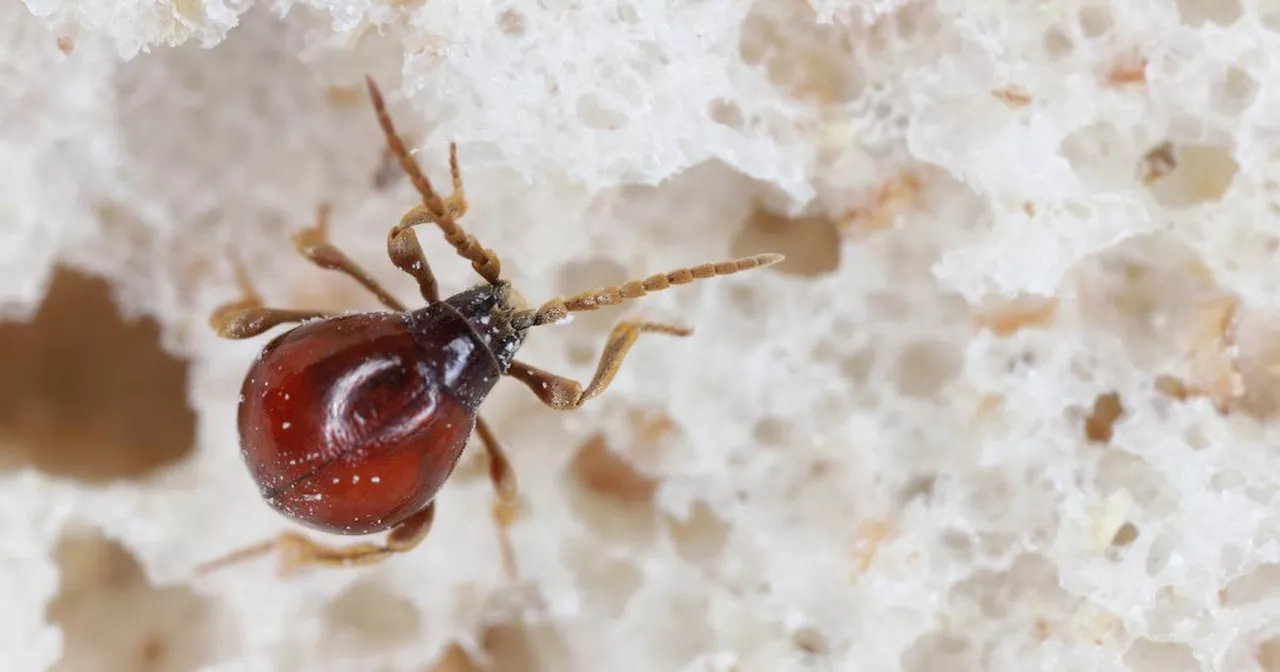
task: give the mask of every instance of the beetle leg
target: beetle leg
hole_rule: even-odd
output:
[[[387,249],[388,255],[395,266],[411,276],[417,281],[422,296],[429,304],[438,302],[440,298],[436,281],[425,254],[414,231],[410,228],[395,227],[388,233]],[[427,216],[431,215],[419,205],[402,219],[401,225],[412,215],[420,210]],[[407,225],[412,226],[419,222]]]
[[[235,276],[242,296],[239,300],[225,304],[214,310],[209,319],[210,324],[221,337],[231,339],[241,339],[253,337],[281,324],[332,316],[329,312],[309,310],[278,309],[263,306],[261,297],[249,280],[242,264],[235,262]]]
[[[394,311],[403,312],[407,308],[387,291],[362,268],[328,240],[328,228],[330,209],[329,204],[322,204],[318,209],[315,225],[298,232],[292,238],[295,247],[300,254],[319,267],[328,270],[336,270],[352,278],[377,297],[382,304]]]
[[[400,231],[419,224],[434,223],[459,255],[471,262],[474,270],[492,285],[501,282],[501,263],[492,250],[485,248],[472,236],[464,231],[456,220],[465,214],[468,208],[457,158],[457,148],[455,143],[450,142],[449,159],[453,191],[447,198],[440,197],[397,132],[386,108],[382,94],[373,79],[366,76],[366,83],[378,122],[383,132],[387,145],[398,160],[400,166],[422,197],[422,206],[412,209],[391,232],[390,238],[399,237]]]
[[[490,477],[495,489],[496,499],[494,507],[494,517],[504,528],[513,522],[517,511],[518,488],[517,479],[508,459],[488,424],[481,418],[477,418],[477,432],[488,455]]]
[[[425,224],[435,224],[439,226],[448,226],[447,222],[453,221],[465,214],[468,209],[458,162],[456,145],[451,142],[449,160],[453,192],[447,197],[440,200],[445,216],[438,216],[427,206],[417,206],[405,214],[399,224],[391,229],[388,235],[388,255],[395,266],[415,278],[419,285],[421,295],[429,303],[436,303],[440,300],[437,284],[413,227]],[[446,229],[446,237],[451,244],[457,245],[456,234],[451,234]]]
[[[313,319],[333,316],[323,311],[278,309],[255,306],[246,307],[240,304],[229,304],[220,308],[211,316],[210,323],[221,337],[229,339],[242,339],[254,337],[280,324],[301,322]]]
[[[279,551],[280,574],[287,575],[312,566],[343,567],[374,564],[396,554],[406,552],[418,546],[429,533],[435,514],[435,501],[428,506],[391,529],[383,544],[361,543],[338,547],[325,545],[315,542],[300,534],[291,532],[283,533],[271,540],[239,550],[215,560],[201,565],[195,570],[199,574],[205,574],[229,565],[254,558],[273,551]]]
[[[509,577],[519,579],[519,568],[508,531],[509,526],[513,523],[518,512],[518,486],[515,474],[505,454],[491,429],[483,419],[477,417],[477,431],[489,457],[489,469],[496,496],[493,508],[493,516],[498,526],[499,544],[503,566]]]
[[[606,389],[616,374],[625,356],[639,335],[643,333],[661,333],[678,336],[686,336],[692,333],[690,329],[657,323],[624,321],[617,324],[612,331],[601,356],[593,378],[584,391],[578,382],[548,372],[518,361],[513,361],[507,375],[519,380],[529,387],[543,403],[558,410],[568,410],[577,408]]]

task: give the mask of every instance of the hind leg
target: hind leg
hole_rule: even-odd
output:
[[[291,532],[282,533],[275,538],[253,546],[247,547],[201,565],[196,570],[200,575],[275,551],[279,552],[280,574],[288,574],[311,567],[343,567],[374,564],[394,555],[409,551],[417,547],[428,535],[435,516],[435,501],[427,508],[405,520],[392,529],[382,544],[364,543],[341,546],[331,546],[312,541],[303,535]]]

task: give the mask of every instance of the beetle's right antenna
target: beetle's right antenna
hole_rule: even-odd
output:
[[[766,253],[733,260],[703,264],[690,268],[683,268],[652,276],[643,280],[628,282],[621,286],[610,286],[582,292],[566,299],[557,298],[547,302],[537,309],[521,311],[512,316],[512,326],[517,329],[524,329],[556,322],[566,319],[570,313],[592,311],[605,306],[614,305],[677,285],[687,284],[697,280],[729,275],[757,268],[770,266],[784,260],[783,254]]]
[[[366,83],[379,124],[386,138],[388,147],[423,199],[423,205],[410,210],[390,232],[390,237],[394,238],[402,231],[421,224],[434,223],[441,229],[446,239],[460,255],[472,263],[473,268],[490,284],[500,283],[501,265],[499,259],[491,250],[482,247],[475,238],[464,231],[456,221],[467,209],[457,157],[456,143],[450,143],[450,167],[454,193],[443,199],[438,195],[397,132],[387,111],[383,97],[372,77],[366,75]]]

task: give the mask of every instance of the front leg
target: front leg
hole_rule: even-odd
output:
[[[268,541],[242,549],[201,565],[195,570],[199,574],[205,574],[226,566],[264,555],[274,550],[279,552],[279,573],[286,575],[311,567],[343,567],[374,564],[396,554],[407,552],[418,546],[428,534],[434,519],[435,505],[434,500],[428,507],[392,528],[383,544],[361,543],[339,547],[326,545],[315,542],[298,533],[286,532]]]
[[[437,283],[424,252],[414,231],[414,227],[427,224],[433,224],[444,228],[447,240],[458,249],[461,255],[470,259],[481,249],[476,241],[457,228],[454,220],[466,213],[467,206],[457,159],[456,145],[450,144],[450,164],[453,192],[449,197],[441,199],[437,209],[424,205],[413,208],[403,216],[401,222],[389,231],[387,246],[388,255],[395,266],[417,280],[421,296],[430,304],[440,301]],[[427,181],[419,182],[415,176],[415,184],[420,190],[425,188],[424,197],[428,202],[437,197]],[[401,161],[407,160],[411,175],[417,175],[419,170],[409,155],[404,153]],[[485,268],[497,277],[496,262],[484,261]],[[401,142],[393,142],[392,147],[400,147],[392,153],[406,152]]]
[[[415,279],[419,286],[420,294],[429,305],[440,301],[437,282],[425,254],[413,229],[396,227],[388,233],[387,252],[390,259],[395,266]],[[420,206],[405,215],[402,221],[415,222],[418,217],[429,217],[430,213]]]
[[[689,336],[692,332],[688,328],[656,323],[623,321],[614,327],[598,363],[595,375],[584,391],[577,381],[556,375],[519,361],[513,362],[507,375],[524,383],[543,403],[558,410],[569,410],[577,408],[606,389],[616,374],[625,356],[641,333],[661,333],[678,336]]]

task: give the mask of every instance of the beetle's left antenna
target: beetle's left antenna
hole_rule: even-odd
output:
[[[565,319],[572,313],[596,310],[602,307],[614,305],[675,286],[715,277],[731,275],[749,270],[767,267],[784,260],[784,255],[765,253],[726,261],[707,263],[688,268],[683,268],[651,276],[643,280],[632,281],[620,286],[608,286],[582,292],[566,299],[559,298],[550,300],[537,309],[524,310],[514,314],[511,321],[513,326],[520,330],[561,321]]]
[[[402,231],[421,224],[434,223],[441,229],[446,239],[460,255],[472,263],[473,268],[487,281],[494,285],[500,283],[501,263],[492,250],[482,247],[477,240],[462,229],[456,221],[467,209],[457,157],[456,143],[450,143],[450,164],[453,192],[448,198],[440,198],[397,132],[386,108],[383,97],[372,77],[366,75],[366,82],[376,115],[390,150],[423,199],[423,204],[408,212],[390,233],[392,239]]]

